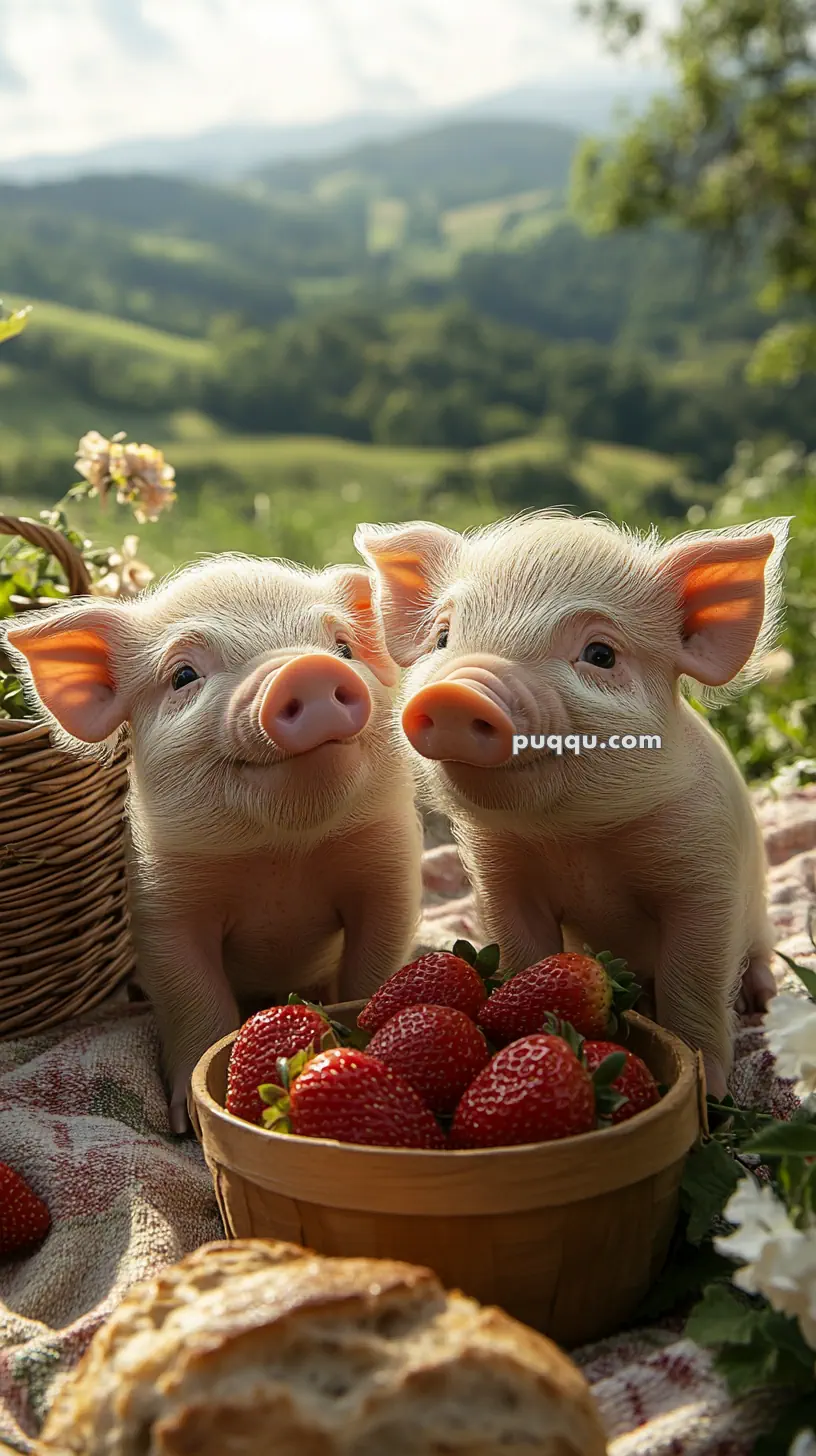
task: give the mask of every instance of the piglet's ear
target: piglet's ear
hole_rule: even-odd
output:
[[[445,582],[451,579],[461,550],[462,538],[457,533],[431,523],[416,522],[401,526],[360,525],[354,535],[355,547],[376,573],[375,602],[382,621],[388,650],[400,666],[408,666],[424,652],[433,623],[428,619],[434,602]]]
[[[677,660],[678,672],[707,686],[718,687],[730,682],[745,668],[759,642],[773,630],[779,604],[781,559],[787,537],[788,521],[765,522],[747,531],[685,540],[665,549],[658,570],[672,585],[681,611],[681,640]]]
[[[129,714],[129,701],[116,683],[112,655],[123,630],[125,608],[112,602],[91,602],[25,614],[6,628],[4,635],[13,661],[30,696],[35,698],[69,735],[83,744],[103,743],[124,724]]]
[[[364,568],[351,566],[338,568],[333,574],[340,603],[354,630],[354,644],[360,657],[371,669],[382,683],[391,688],[399,681],[399,669],[386,648],[382,626],[373,604],[373,585],[371,575]]]

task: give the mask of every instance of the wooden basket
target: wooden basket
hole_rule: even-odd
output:
[[[219,1041],[200,1061],[192,1077],[190,1112],[212,1176],[225,1228],[229,1237],[263,1236],[298,1242],[324,1254],[393,1257],[433,1268],[448,1287],[457,1287],[487,1304],[495,1304],[569,1348],[614,1332],[630,1318],[662,1267],[677,1218],[680,1181],[687,1152],[698,1136],[703,1093],[698,1058],[671,1034],[632,1012],[628,1014],[629,1043],[670,1090],[657,1106],[614,1128],[547,1144],[473,1151],[433,1152],[377,1149],[269,1133],[224,1112],[227,1066],[234,1034]],[[363,1002],[332,1008],[333,1016],[352,1025]]]
[[[134,959],[129,924],[124,841],[124,807],[128,786],[128,750],[122,746],[111,764],[76,758],[54,749],[47,726],[35,720],[0,720],[0,1040],[45,1029],[86,1011],[105,998],[133,969]],[[29,519],[0,515],[0,535],[18,536],[50,553],[64,569],[71,595],[87,595],[91,581],[81,556],[60,533]],[[12,604],[27,609],[54,604],[52,599],[21,601]]]

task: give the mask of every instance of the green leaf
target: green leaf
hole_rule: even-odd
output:
[[[258,1094],[262,1102],[271,1107],[275,1107],[280,1103],[282,1099],[286,1099],[286,1089],[281,1085],[268,1083],[264,1083],[258,1087]]]
[[[775,952],[797,976],[807,991],[810,999],[816,1001],[816,971],[800,964],[777,949]]]
[[[475,968],[478,958],[478,954],[474,946],[468,940],[460,939],[453,944],[452,953],[468,963],[470,965]]]
[[[787,1353],[812,1376],[816,1362],[813,1350],[806,1343],[796,1320],[792,1317],[766,1307],[762,1312],[761,1328],[763,1336],[770,1345]]]
[[[626,1054],[623,1050],[610,1054],[601,1062],[592,1075],[593,1081],[598,1088],[610,1086],[622,1072],[626,1063]]]
[[[769,1350],[763,1343],[744,1346],[729,1346],[719,1351],[715,1359],[715,1367],[726,1380],[731,1394],[734,1398],[753,1393],[774,1383],[774,1352]]]
[[[696,1143],[688,1155],[681,1185],[681,1203],[688,1217],[687,1238],[693,1244],[699,1244],[710,1230],[715,1219],[719,1217],[742,1176],[742,1169],[722,1145],[714,1139]]]
[[[482,948],[477,955],[473,966],[484,980],[493,977],[499,969],[500,961],[500,947],[496,942]]]
[[[7,341],[21,333],[26,326],[32,308],[28,307],[13,313],[5,319],[0,318],[0,343]]]
[[[585,1038],[569,1023],[560,1019],[552,1013],[546,1013],[544,1020],[544,1027],[549,1034],[557,1036],[566,1041],[576,1056],[580,1057]]]
[[[343,1028],[345,1044],[355,1049],[364,1051],[367,1047],[372,1037],[373,1033],[358,1027],[351,1029]]]
[[[788,1122],[776,1122],[764,1128],[745,1144],[745,1151],[772,1157],[807,1157],[816,1156],[816,1121],[803,1122],[792,1121]]]
[[[263,1126],[268,1129],[280,1133],[291,1133],[291,1125],[287,1110],[279,1107],[266,1107],[263,1112],[262,1117]]]
[[[685,1231],[681,1228],[663,1271],[636,1312],[636,1323],[649,1322],[667,1315],[697,1299],[705,1287],[718,1279],[730,1283],[734,1267],[733,1263],[717,1253],[709,1241],[694,1246],[686,1240]]]
[[[685,1327],[685,1334],[698,1344],[706,1348],[730,1345],[750,1345],[761,1333],[762,1309],[752,1304],[735,1290],[731,1284],[717,1283],[705,1289],[702,1299],[691,1312]]]
[[[752,1450],[752,1456],[778,1456],[789,1451],[794,1440],[801,1432],[809,1429],[816,1430],[816,1392],[784,1407],[778,1415],[775,1423],[771,1430],[759,1438]]]

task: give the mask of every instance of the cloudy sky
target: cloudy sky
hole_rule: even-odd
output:
[[[298,123],[324,120],[359,110],[456,105],[498,91],[543,80],[584,86],[621,73],[621,62],[606,57],[592,28],[575,19],[575,0],[0,0],[0,157],[5,159],[43,152],[71,152],[137,136],[191,134],[209,126],[241,122]],[[673,0],[650,0],[651,9],[662,9]]]

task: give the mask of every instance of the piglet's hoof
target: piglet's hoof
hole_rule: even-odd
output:
[[[171,1131],[175,1134],[181,1136],[189,1134],[192,1130],[187,1101],[189,1084],[189,1077],[186,1073],[177,1075],[173,1082],[169,1108],[169,1119]]]
[[[749,964],[744,974],[735,1009],[743,1017],[758,1017],[766,1010],[769,1003],[778,990],[775,978],[765,959],[753,959]]]
[[[728,1092],[726,1077],[720,1065],[708,1056],[704,1056],[704,1064],[707,1095],[713,1097],[718,1101],[722,1101]]]

